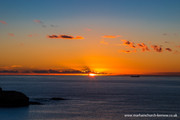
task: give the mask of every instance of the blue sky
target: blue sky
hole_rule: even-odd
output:
[[[23,20],[26,18],[34,18],[51,19],[55,18],[58,19],[62,19],[78,17],[103,17],[101,16],[108,17],[114,17],[115,19],[119,18],[134,19],[142,19],[156,22],[160,21],[161,22],[165,21],[178,22],[180,19],[179,15],[180,9],[180,1],[178,0],[29,0],[31,1],[25,0],[1,0],[0,8],[1,18],[8,19],[14,19]]]

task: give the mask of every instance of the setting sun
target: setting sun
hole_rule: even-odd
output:
[[[92,73],[87,74],[92,77],[93,77],[97,74]]]

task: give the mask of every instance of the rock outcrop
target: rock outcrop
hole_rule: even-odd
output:
[[[29,104],[29,98],[24,94],[20,92],[14,91],[3,91],[0,87],[0,107],[17,107],[28,106]]]

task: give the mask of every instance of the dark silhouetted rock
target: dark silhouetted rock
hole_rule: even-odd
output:
[[[49,100],[67,100],[67,99],[54,97]]]
[[[28,106],[29,104],[29,98],[27,96],[20,92],[14,91],[3,91],[0,87],[0,107],[17,107]]]

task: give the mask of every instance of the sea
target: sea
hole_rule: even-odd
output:
[[[176,120],[180,119],[180,77],[176,76],[142,76],[138,77],[124,76],[96,76],[92,77],[88,76],[61,76],[55,75],[35,76],[31,75],[23,76],[5,76],[1,75],[0,78],[0,87],[4,90],[13,90],[22,92],[30,98],[30,101],[34,101],[42,103],[41,105],[31,105],[27,107],[9,108],[0,108],[0,120]],[[53,97],[67,99],[65,100],[52,100]]]

